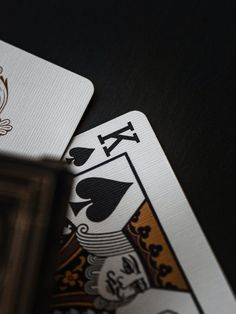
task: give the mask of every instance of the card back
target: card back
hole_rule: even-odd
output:
[[[1,41],[0,42],[0,152],[14,153],[31,157],[37,157],[42,155],[46,155],[51,157],[60,158],[63,153],[81,118],[92,96],[94,90],[93,85],[89,80],[17,48]]]

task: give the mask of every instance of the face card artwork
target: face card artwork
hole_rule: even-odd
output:
[[[114,310],[119,307],[132,302],[138,295],[150,289],[167,289],[166,298],[170,297],[168,291],[190,292],[189,296],[184,294],[180,295],[185,303],[189,303],[188,310],[192,313],[197,313],[189,286],[167,241],[148,198],[126,154],[123,154],[75,177],[75,193],[72,198],[70,204],[73,215],[68,227],[77,231],[71,234],[66,244],[67,252],[77,245],[77,252],[83,248],[85,252],[69,256],[61,265],[63,265],[64,276],[58,276],[58,293],[70,286],[69,292],[82,292],[81,298],[75,297],[79,306],[83,306],[83,300],[89,297],[90,305],[105,311]],[[60,302],[67,303],[68,292],[63,298],[59,297]],[[80,265],[79,273],[78,256],[85,263]],[[88,275],[86,279],[81,280],[83,274]]]
[[[55,276],[55,288],[53,293],[50,314],[106,313],[147,313],[154,314],[231,313],[235,308],[235,303],[232,295],[191,211],[190,207],[145,116],[137,112],[131,112],[76,137],[67,151],[65,158],[74,173],[74,183],[68,209],[67,222],[64,229],[58,267]]]
[[[44,155],[60,158],[64,152],[84,112],[93,93],[93,86],[91,82],[85,78],[68,71],[30,54],[22,50],[0,41],[0,151],[5,152],[23,155],[30,157],[36,157]]]

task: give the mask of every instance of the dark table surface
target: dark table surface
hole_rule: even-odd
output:
[[[235,74],[236,70],[236,24],[233,1],[175,1],[114,1],[46,1],[14,1],[8,0],[0,4],[1,21],[0,38],[43,58],[91,79],[95,86],[95,94],[76,133],[79,133],[131,110],[141,110],[147,115],[185,193],[232,287],[236,293],[236,262],[235,258],[236,222],[236,200],[235,181],[236,175],[235,158],[236,154],[234,109],[236,102]]]

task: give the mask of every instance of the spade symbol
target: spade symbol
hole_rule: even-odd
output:
[[[95,149],[88,148],[76,147],[74,148],[72,148],[69,152],[69,156],[70,154],[71,158],[66,158],[67,163],[70,164],[73,162],[75,166],[81,166],[85,164]]]
[[[100,222],[108,218],[113,212],[127,191],[133,183],[123,182],[102,178],[97,177],[93,177],[82,180],[78,183],[76,187],[76,192],[78,196],[85,199],[90,199],[87,201],[75,203],[70,203],[72,209],[75,215],[77,215],[79,211],[87,205],[91,204],[88,208],[86,214],[89,219],[94,222]]]

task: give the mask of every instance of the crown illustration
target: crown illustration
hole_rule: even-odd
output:
[[[133,245],[143,264],[150,282],[151,287],[156,288],[161,288],[165,289],[189,291],[190,289],[188,285],[176,258],[166,237],[159,221],[151,207],[146,200],[132,217],[123,230],[127,237]]]

